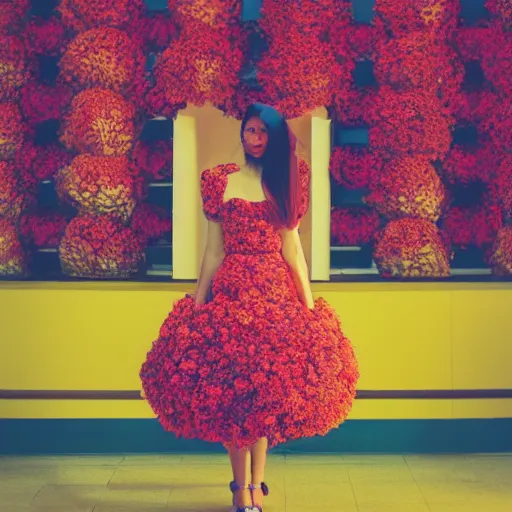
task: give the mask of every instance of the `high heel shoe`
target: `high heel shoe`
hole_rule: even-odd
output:
[[[257,489],[261,488],[263,493],[263,496],[268,496],[269,492],[268,486],[263,482],[259,483],[261,484],[251,484],[250,483],[249,488],[251,491],[251,497],[252,495],[252,490]],[[253,504],[253,507],[259,512],[263,512],[262,508],[258,506]]]
[[[247,490],[251,489],[251,484],[247,486],[243,486],[238,485],[235,481],[229,483],[230,489],[233,494],[233,498],[232,507],[229,512],[261,512],[261,509],[252,505],[245,505],[242,507],[236,507],[235,502],[234,493],[238,490],[243,489],[247,489]]]

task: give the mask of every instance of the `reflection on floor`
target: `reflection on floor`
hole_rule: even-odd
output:
[[[265,479],[270,488],[270,494],[265,500],[265,512],[295,512],[318,511],[331,512],[512,512],[512,454],[494,455],[386,456],[316,455],[270,455]],[[0,457],[0,512],[153,512],[167,510],[178,512],[228,512],[230,504],[229,482],[232,476],[227,455],[135,455],[131,456],[15,457]]]

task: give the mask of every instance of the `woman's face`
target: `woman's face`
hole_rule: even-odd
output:
[[[268,134],[266,126],[259,117],[253,117],[248,120],[245,126],[243,134],[243,144],[245,152],[254,158],[261,158],[265,153],[268,143]]]

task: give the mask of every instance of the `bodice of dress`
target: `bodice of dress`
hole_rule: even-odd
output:
[[[233,254],[245,254],[250,255],[277,252],[281,251],[281,238],[277,229],[269,221],[269,205],[268,200],[252,202],[242,198],[234,198],[224,201],[224,194],[227,184],[229,174],[240,170],[239,166],[232,164],[225,164],[203,171],[201,178],[201,191],[203,202],[203,209],[207,219],[221,223],[224,236],[224,248],[226,255]],[[301,161],[298,166],[302,190],[299,213],[300,219],[306,213],[309,202],[309,169],[306,163]]]

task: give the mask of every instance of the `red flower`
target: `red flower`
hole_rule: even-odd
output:
[[[512,96],[506,94],[497,104],[495,108],[487,113],[487,117],[481,122],[480,129],[487,134],[497,151],[501,152],[503,151],[508,152],[512,151]]]
[[[133,153],[133,159],[137,167],[153,179],[160,180],[170,177],[172,178],[173,164],[173,141],[158,141],[146,142],[138,140],[136,144]]]
[[[450,106],[451,111],[458,121],[478,125],[489,117],[489,113],[496,108],[500,100],[496,94],[486,90],[468,93],[461,93],[455,96]]]
[[[26,240],[38,247],[55,247],[59,244],[69,220],[67,217],[58,213],[52,213],[45,215],[25,215],[21,219],[20,233]]]
[[[512,220],[512,157],[510,154],[506,154],[496,168],[495,177],[491,184],[491,193],[494,201],[501,206],[506,217]]]
[[[371,147],[380,151],[382,155],[391,156],[398,153],[407,153],[411,152],[416,155],[422,154],[428,156],[433,160],[437,158],[444,158],[449,149],[451,141],[451,134],[450,130],[454,122],[453,118],[443,109],[439,99],[433,93],[421,90],[397,93],[388,87],[382,87],[380,91],[380,104],[384,106],[373,114],[379,119],[376,124],[370,128],[369,134]]]
[[[379,41],[377,56],[374,69],[376,78],[379,83],[390,85],[399,90],[405,90],[413,88],[420,88],[440,93],[443,100],[450,100],[459,90],[464,77],[464,70],[452,48],[441,41],[433,34],[422,31],[416,31],[402,37]]]
[[[342,37],[346,39],[351,51],[352,58],[358,60],[365,59],[374,60],[376,56],[376,49],[379,41],[386,37],[382,30],[378,27],[374,25],[364,24],[351,24],[344,33],[342,32],[338,32],[338,37]],[[336,37],[331,31],[332,37]]]
[[[478,147],[474,150],[466,150],[459,146],[454,146],[448,154],[443,164],[443,170],[444,176],[450,184],[467,184],[475,182],[489,183],[495,171],[498,164],[496,155],[494,153],[493,148],[488,145]]]
[[[169,8],[173,14],[177,16],[178,23],[185,27],[189,27],[195,25],[197,30],[201,30],[201,25],[216,30],[224,30],[229,29],[232,25],[237,23],[241,16],[242,9],[240,0],[195,0],[192,2],[189,0],[168,0]]]
[[[0,276],[21,277],[28,275],[27,264],[22,246],[19,240],[16,228],[9,220],[0,217]]]
[[[64,167],[57,173],[56,180],[57,190],[61,199],[69,202],[78,208],[81,214],[98,215],[110,214],[114,216],[119,216],[124,222],[130,218],[136,205],[137,197],[136,187],[138,170],[133,167],[127,157],[123,156],[117,157],[107,157],[85,155],[77,155],[72,161],[69,167]]]
[[[160,238],[165,234],[171,232],[172,228],[172,221],[168,212],[166,212],[163,208],[148,204],[142,204],[136,207],[131,220],[131,227],[137,235],[145,247],[151,240],[156,240]]]
[[[21,114],[17,105],[13,103],[0,103],[0,160],[7,160],[13,158],[16,154],[21,149],[24,138],[25,127],[23,126]]]
[[[381,171],[383,163],[377,154],[371,152],[366,150],[362,151],[348,147],[335,147],[331,153],[330,168],[330,172],[338,184],[350,189],[368,188]]]
[[[488,29],[492,35],[487,43],[482,48],[481,64],[486,78],[492,83],[499,94],[507,97],[512,94],[512,41],[511,32],[506,30],[501,23],[495,22]]]
[[[486,0],[485,5],[487,9],[501,20],[506,27],[510,28],[512,24],[512,5],[509,0]]]
[[[14,221],[18,219],[25,205],[24,191],[21,186],[17,170],[14,165],[6,162],[0,161],[0,216]]]
[[[14,36],[5,36],[0,34],[0,101],[8,101],[18,98],[19,91],[29,78],[29,73],[26,64],[26,56],[24,47],[22,41],[18,38]]]
[[[155,88],[151,93],[150,102],[153,112],[167,114],[175,112],[177,108],[187,103],[191,103],[197,106],[203,106],[207,101],[216,104],[223,103],[225,98],[233,95],[239,82],[239,74],[243,61],[243,53],[240,47],[240,36],[234,29],[230,36],[205,26],[201,31],[194,31],[189,27],[162,53],[154,69],[156,84]]]
[[[127,278],[136,272],[144,257],[142,246],[134,232],[115,219],[105,216],[95,217],[86,216],[73,218],[67,226],[59,247],[59,253],[63,272],[67,275],[94,279],[115,278]]]
[[[176,19],[163,13],[157,13],[150,17],[145,17],[141,19],[139,27],[134,28],[130,35],[138,39],[145,50],[151,51],[156,50],[162,50],[168,46],[176,37],[178,33],[178,28]],[[136,31],[139,33],[134,33]]]
[[[449,210],[443,220],[442,226],[447,236],[452,244],[465,248],[472,246],[483,248],[490,246],[493,242],[499,229],[502,225],[502,215],[500,209],[496,206],[486,202],[471,208],[454,207]]]
[[[4,34],[7,35],[20,33],[21,30],[30,6],[30,0],[0,0],[0,34]]]
[[[87,31],[77,36],[69,45],[60,62],[61,78],[76,90],[94,87],[109,89],[118,93],[133,93],[132,88],[143,80],[145,72],[145,57],[141,49],[126,32],[111,27],[99,27]]]
[[[392,221],[381,231],[377,234],[374,254],[374,258],[381,274],[385,277],[399,277],[403,278],[426,277],[446,277],[450,276],[449,261],[446,244],[439,230],[436,225],[424,219],[417,219],[406,218]]]
[[[32,56],[43,55],[50,55],[55,56],[59,55],[64,45],[68,42],[64,27],[59,19],[55,17],[48,18],[50,19],[36,18],[30,21],[26,28],[24,33],[25,39],[25,45],[28,55]]]
[[[352,88],[345,90],[343,88],[335,91],[335,95],[332,101],[333,117],[341,124],[347,126],[353,126],[370,125],[376,122],[379,118],[379,114],[382,108],[382,99],[375,90],[371,89],[360,90]]]
[[[135,112],[134,106],[117,93],[107,90],[94,88],[83,91],[73,98],[70,111],[64,119],[63,134],[60,139],[68,149],[74,149],[80,152],[92,154],[98,156],[120,156],[126,154],[132,149],[133,139],[135,135],[135,128],[134,124]]]
[[[21,99],[20,104],[24,116],[30,123],[35,124],[43,122],[52,119],[60,119],[66,109],[71,101],[72,94],[71,90],[63,86],[51,86],[36,82],[29,82],[21,91]]]
[[[416,30],[427,30],[435,32],[441,35],[451,34],[457,26],[459,11],[459,2],[455,2],[450,0],[401,0],[397,1],[383,0],[376,0],[374,8],[376,15],[376,22],[377,26],[382,25],[395,35],[403,35]]]
[[[371,243],[379,227],[380,221],[378,214],[365,208],[334,208],[331,212],[331,237],[334,243],[341,246],[356,246]]]
[[[512,275],[512,225],[508,225],[500,228],[497,234],[494,244],[490,261],[490,263],[493,267],[493,272],[495,275],[508,276]]]
[[[381,173],[372,185],[372,192],[367,198],[367,202],[376,207],[381,214],[391,219],[406,217],[422,218],[434,222],[439,219],[446,200],[445,191],[440,178],[434,168],[426,157],[419,156],[415,157],[405,156],[386,163]]]
[[[55,145],[50,145],[42,147],[36,146],[31,142],[26,142],[23,147],[16,155],[16,161],[20,171],[33,176],[35,180],[40,181],[53,179],[55,173],[61,168],[68,165],[72,159],[72,155],[62,147]]]
[[[123,29],[127,29],[144,15],[145,9],[144,0],[61,0],[58,6],[64,25],[68,26],[79,33],[95,27],[102,26],[108,26]]]

